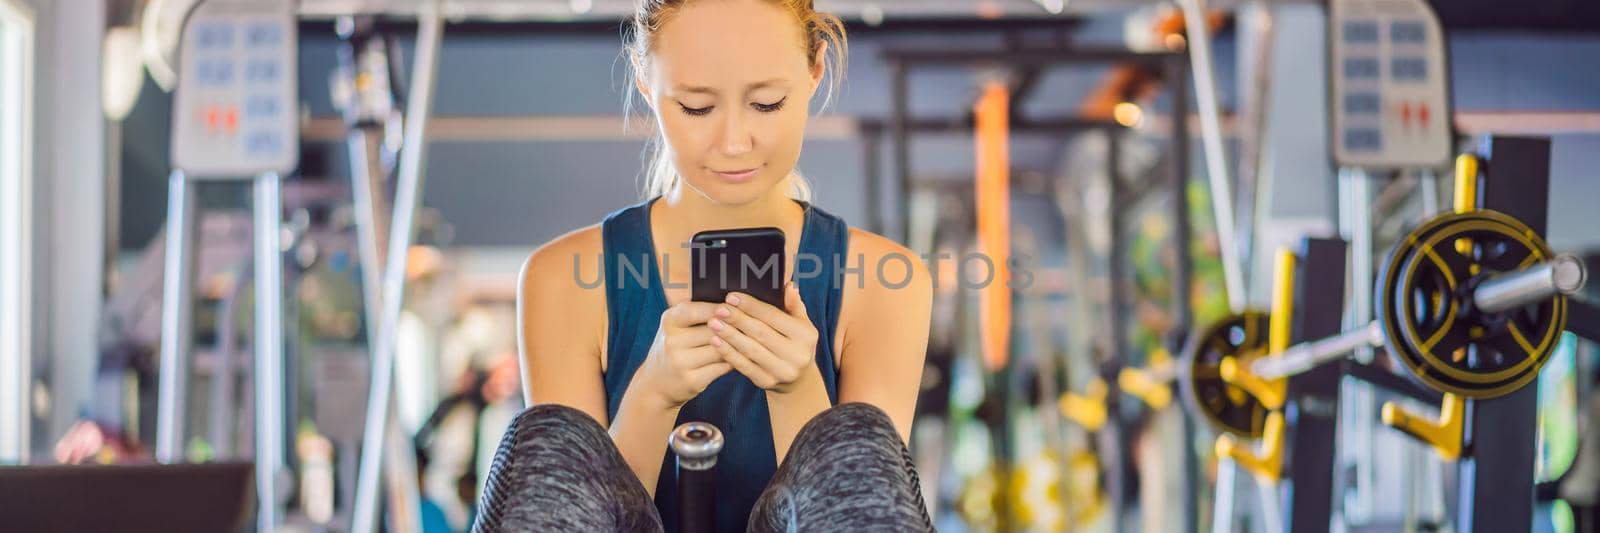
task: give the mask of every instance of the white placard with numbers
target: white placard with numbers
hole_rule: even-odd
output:
[[[1332,128],[1330,139],[1337,166],[1376,169],[1448,166],[1451,154],[1451,113],[1448,96],[1448,72],[1444,49],[1446,42],[1436,16],[1424,0],[1332,0],[1329,25]]]
[[[288,173],[296,167],[299,155],[297,112],[297,46],[296,19],[290,2],[251,0],[209,0],[202,3],[184,27],[179,58],[179,80],[174,100],[172,146],[172,165],[192,176],[211,178],[248,178],[265,172]]]

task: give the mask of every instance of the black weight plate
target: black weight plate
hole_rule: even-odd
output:
[[[1426,221],[1397,242],[1386,257],[1374,294],[1374,308],[1383,331],[1385,349],[1401,367],[1408,369],[1408,374],[1415,381],[1426,386],[1425,382],[1416,377],[1419,369],[1423,367],[1422,359],[1413,348],[1406,344],[1402,335],[1399,317],[1403,314],[1397,306],[1401,298],[1394,296],[1399,292],[1400,278],[1398,274],[1405,261],[1412,257],[1418,242],[1444,225],[1448,220],[1440,217]]]
[[[1390,257],[1385,284],[1389,299],[1380,303],[1386,314],[1385,329],[1395,353],[1399,354],[1414,377],[1429,387],[1473,398],[1492,398],[1514,391],[1533,380],[1551,352],[1565,323],[1566,301],[1560,297],[1501,313],[1480,313],[1470,306],[1471,288],[1490,276],[1523,268],[1552,257],[1547,246],[1531,229],[1513,218],[1497,212],[1482,210],[1468,213],[1439,216],[1408,236]]]
[[[1199,413],[1219,430],[1239,436],[1253,439],[1261,436],[1268,411],[1259,401],[1243,389],[1224,381],[1220,375],[1220,364],[1224,357],[1260,352],[1267,348],[1268,316],[1266,312],[1247,310],[1240,314],[1232,315],[1218,321],[1190,340],[1184,351],[1178,368],[1180,385],[1185,404],[1193,412]]]

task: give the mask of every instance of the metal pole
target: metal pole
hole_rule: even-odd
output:
[[[911,175],[911,162],[908,130],[909,108],[909,92],[908,67],[904,62],[894,61],[891,66],[892,85],[891,130],[895,172],[894,177],[900,197],[896,200],[900,225],[897,230],[901,243],[909,241],[910,224],[909,217],[909,206]]]
[[[1236,313],[1245,307],[1243,275],[1234,233],[1236,220],[1234,216],[1231,191],[1225,158],[1214,75],[1212,69],[1208,27],[1206,23],[1203,0],[1180,0],[1179,4],[1184,13],[1185,27],[1189,37],[1187,44],[1195,82],[1194,88],[1202,134],[1202,141],[1211,191],[1225,284],[1230,308]],[[1187,92],[1175,94],[1175,101],[1188,100]]]
[[[882,194],[881,159],[882,131],[879,127],[862,128],[864,172],[863,174],[865,207],[870,231],[881,234],[884,232],[885,221],[883,215]]]
[[[1365,171],[1352,168],[1340,168],[1338,175],[1338,203],[1339,223],[1342,236],[1350,242],[1350,279],[1352,285],[1344,328],[1348,330],[1367,326],[1372,320],[1371,302],[1374,279],[1372,249],[1372,229],[1369,184]],[[1341,401],[1342,424],[1348,432],[1344,439],[1352,450],[1370,450],[1377,444],[1374,428],[1377,422],[1371,414],[1377,412],[1375,391],[1370,387],[1356,386]],[[1346,524],[1357,525],[1369,522],[1376,504],[1374,492],[1377,474],[1372,454],[1342,453],[1346,459],[1355,462],[1354,475],[1342,500]],[[1352,358],[1364,365],[1373,362],[1372,346],[1356,346]]]
[[[1113,531],[1122,531],[1128,509],[1127,494],[1132,461],[1129,428],[1125,427],[1120,413],[1117,380],[1113,378],[1127,365],[1127,352],[1124,348],[1126,329],[1124,315],[1127,298],[1123,277],[1126,266],[1126,247],[1124,243],[1124,218],[1119,209],[1106,209],[1110,230],[1110,240],[1107,259],[1109,296],[1107,361],[1098,366],[1107,384],[1107,419],[1104,431],[1109,432],[1109,439],[1113,451],[1107,465],[1110,470],[1107,485],[1111,501],[1111,527]],[[1112,206],[1121,205],[1125,193],[1119,170],[1121,156],[1117,130],[1108,128],[1105,133],[1108,142],[1106,175]]]
[[[236,321],[245,286],[242,275],[231,291],[220,304],[217,313],[217,326],[216,359],[213,368],[210,414],[210,429],[214,458],[227,459],[235,456],[233,441],[237,425],[235,419],[239,411],[235,401],[236,374],[235,363],[238,354]],[[246,273],[254,277],[254,266],[247,268]]]
[[[1275,29],[1271,6],[1264,2],[1255,2],[1239,19],[1248,31],[1241,31],[1240,36],[1250,36],[1246,50],[1253,48],[1252,64],[1248,80],[1241,80],[1240,106],[1243,111],[1240,122],[1242,126],[1237,187],[1238,208],[1236,230],[1238,251],[1240,258],[1242,300],[1248,304],[1250,287],[1247,281],[1254,255],[1254,240],[1259,191],[1264,180],[1270,179],[1269,152],[1271,138],[1266,134],[1270,126]]]
[[[107,120],[105,129],[106,141],[106,159],[104,204],[104,232],[102,246],[102,284],[101,291],[102,299],[113,292],[112,282],[116,259],[120,248],[120,214],[122,175],[123,129],[123,120]]]
[[[194,256],[196,200],[188,189],[192,184],[181,170],[174,170],[169,177],[168,203],[161,319],[160,364],[156,444],[156,461],[163,463],[181,462],[186,410],[186,395],[189,378],[189,356],[192,345],[192,285],[195,264]]]
[[[356,533],[371,533],[376,529],[379,470],[385,463],[384,445],[393,413],[393,391],[395,335],[403,304],[406,256],[415,234],[415,214],[421,200],[426,149],[426,125],[432,108],[443,22],[441,0],[434,0],[425,5],[420,17],[410,96],[405,115],[407,119],[401,166],[398,178],[395,208],[383,281],[381,336],[373,340],[374,353],[352,530]],[[395,509],[395,530],[414,531],[419,529],[420,517],[414,478],[395,480],[410,488],[401,492],[400,509]],[[410,454],[396,453],[390,458],[403,466],[411,459]]]
[[[1347,230],[1351,244],[1352,279],[1354,286],[1351,297],[1352,318],[1344,325],[1348,329],[1371,322],[1372,316],[1372,289],[1374,285],[1370,182],[1365,170],[1347,168],[1342,170],[1340,179],[1348,183],[1348,196],[1350,221]],[[1357,359],[1364,363],[1370,363],[1372,356],[1371,347],[1357,347],[1356,352]]]
[[[1191,239],[1192,231],[1189,206],[1186,193],[1187,181],[1186,176],[1175,176],[1173,180],[1173,246],[1176,251],[1175,267],[1173,274],[1173,330],[1168,333],[1168,350],[1173,354],[1181,353],[1193,323],[1191,295],[1192,267]],[[1199,461],[1189,440],[1193,434],[1194,422],[1188,410],[1179,410],[1184,428],[1180,464],[1184,500],[1181,513],[1185,531],[1193,531],[1197,528],[1198,512],[1195,491],[1198,481],[1197,465]]]
[[[254,194],[255,324],[256,467],[257,489],[260,505],[257,517],[259,532],[275,532],[283,510],[278,483],[285,459],[283,360],[281,221],[281,177],[274,172],[256,177]]]
[[[1420,191],[1423,216],[1432,216],[1439,211],[1439,194],[1438,179],[1435,172],[1431,169],[1423,169],[1418,172],[1418,177],[1420,181]]]
[[[1557,294],[1573,294],[1582,290],[1587,276],[1581,259],[1569,254],[1562,254],[1548,261],[1518,272],[1502,274],[1484,281],[1474,292],[1473,299],[1476,306],[1480,310],[1493,313],[1513,309],[1549,299]]]
[[[367,341],[370,346],[381,333],[377,331],[383,268],[382,257],[384,247],[380,239],[384,236],[380,227],[387,215],[378,207],[384,203],[377,200],[379,189],[373,178],[375,169],[372,141],[361,126],[356,126],[350,133],[347,143],[353,204],[361,274],[363,303],[367,313],[366,326]]]

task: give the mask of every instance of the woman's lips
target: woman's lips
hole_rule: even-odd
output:
[[[730,171],[714,171],[712,172],[725,180],[731,182],[744,182],[754,177],[759,172],[759,167],[754,168]]]

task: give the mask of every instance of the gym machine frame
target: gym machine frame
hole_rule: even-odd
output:
[[[1442,394],[1355,359],[1342,356],[1336,364],[1316,365],[1287,375],[1280,397],[1273,400],[1278,410],[1266,416],[1261,432],[1262,450],[1249,450],[1229,433],[1218,439],[1217,455],[1229,458],[1270,485],[1278,486],[1277,496],[1286,512],[1280,519],[1288,532],[1327,531],[1333,517],[1337,434],[1343,380],[1348,376],[1427,403],[1440,403]],[[1291,342],[1303,342],[1339,334],[1343,317],[1348,246],[1342,239],[1305,238],[1300,242],[1300,252],[1279,251],[1271,314],[1264,320],[1246,313],[1244,321],[1267,322],[1268,351],[1282,354]],[[1231,360],[1224,360],[1222,374],[1224,381],[1238,379]],[[1258,368],[1272,359],[1263,357],[1250,367]],[[1185,394],[1192,402],[1197,399],[1193,390]],[[1209,342],[1210,335],[1196,338],[1196,342]],[[1187,351],[1198,354],[1198,346]]]
[[[1403,300],[1398,311],[1389,300],[1412,297],[1409,288],[1397,294],[1392,283],[1412,284],[1409,265],[1404,273],[1389,272],[1378,295],[1385,307],[1382,320],[1341,334],[1324,301],[1337,302],[1338,294],[1305,293],[1307,311],[1325,313],[1316,328],[1338,335],[1288,348],[1287,330],[1292,315],[1285,262],[1281,260],[1267,350],[1275,355],[1252,360],[1247,364],[1224,358],[1220,377],[1253,393],[1270,412],[1262,429],[1263,449],[1259,454],[1242,449],[1230,434],[1218,440],[1218,454],[1231,456],[1269,483],[1281,479],[1285,446],[1290,450],[1288,469],[1293,476],[1290,531],[1327,531],[1331,518],[1333,449],[1339,380],[1347,374],[1426,401],[1433,389],[1444,388],[1440,419],[1413,414],[1390,402],[1381,412],[1384,423],[1432,446],[1442,458],[1457,461],[1459,485],[1455,528],[1466,531],[1526,530],[1533,520],[1535,440],[1537,388],[1530,386],[1539,368],[1514,372],[1482,370],[1483,379],[1455,382],[1448,373],[1435,375],[1437,363],[1413,368],[1414,380],[1402,379],[1344,356],[1358,347],[1383,344],[1408,366],[1434,352],[1428,344],[1412,347],[1413,333],[1396,338],[1394,327],[1411,327],[1412,311]],[[1427,247],[1447,242],[1465,255],[1460,230],[1443,229],[1471,214],[1487,220],[1512,218],[1513,238],[1544,233],[1548,187],[1548,140],[1493,136],[1483,140],[1479,153],[1493,161],[1480,183],[1477,159],[1465,155],[1458,163],[1456,215],[1442,215],[1406,237],[1392,253],[1389,268],[1404,255],[1432,257],[1444,269],[1444,262]],[[1546,320],[1561,321],[1568,300],[1558,297],[1581,289],[1584,269],[1569,256],[1554,256],[1528,266],[1529,255],[1520,270],[1465,280],[1449,301],[1432,304],[1481,309],[1493,323],[1498,313],[1557,297]],[[1529,360],[1509,368],[1541,365],[1552,340],[1545,337],[1536,348],[1520,340]],[[1303,416],[1318,405],[1334,409],[1326,416]],[[1302,315],[1298,335],[1302,338],[1311,326]],[[1549,256],[1539,245],[1528,244],[1529,253]],[[1485,333],[1473,326],[1469,343]],[[1489,227],[1472,218],[1473,227]],[[1343,279],[1323,274],[1316,279]],[[1426,389],[1413,381],[1428,382]]]
[[[231,73],[243,47],[256,60],[251,72],[269,71],[273,75],[247,78],[251,91],[277,108],[295,100],[291,80],[296,78],[297,39],[287,5],[267,3],[224,2],[215,0],[196,5],[182,26],[184,76],[195,76],[175,93],[173,171],[169,177],[166,243],[164,252],[156,442],[155,459],[162,463],[182,463],[192,349],[197,199],[191,188],[208,181],[239,181],[238,177],[253,174],[253,227],[255,298],[255,343],[254,354],[255,478],[258,501],[257,529],[274,532],[283,514],[286,472],[283,313],[283,257],[281,252],[282,174],[290,171],[298,159],[298,135],[291,120],[280,114],[250,115]],[[194,130],[198,110],[186,106],[209,101],[210,130]],[[243,46],[235,46],[234,31],[247,23],[251,31]],[[230,106],[221,136],[217,132],[221,107]],[[231,381],[231,371],[225,370],[218,378]],[[243,121],[238,120],[238,108],[247,109]]]
[[[953,68],[990,65],[1039,70],[1050,66],[1119,63],[1132,63],[1160,70],[1173,95],[1189,94],[1190,56],[1188,52],[1141,52],[1117,48],[1072,46],[1059,48],[998,50],[943,49],[933,50],[886,50],[883,55],[892,70],[891,114],[887,129],[890,135],[894,185],[901,198],[910,198],[912,177],[910,143],[911,133],[946,132],[970,132],[974,122],[969,118],[920,119],[911,116],[909,76],[914,68]],[[1126,304],[1120,282],[1127,247],[1121,239],[1123,220],[1116,214],[1139,200],[1154,187],[1141,186],[1125,192],[1120,173],[1120,138],[1126,128],[1113,122],[1082,119],[1078,117],[1031,119],[1013,114],[1009,122],[1014,133],[1061,134],[1102,129],[1108,137],[1107,171],[1112,191],[1110,268],[1112,309],[1120,309]],[[1170,184],[1174,200],[1174,247],[1187,251],[1191,232],[1186,191],[1189,173],[1189,103],[1186,97],[1174,97],[1171,128],[1172,143]],[[1131,474],[1131,427],[1119,414],[1112,424],[1097,431],[1114,443],[1114,458],[1106,472],[1106,489],[1112,500],[1112,528],[1120,530],[1126,508],[1126,477]],[[1128,370],[1126,348],[1121,344],[1127,328],[1119,313],[1113,311],[1109,330],[1114,340],[1105,361],[1099,361],[1099,381],[1107,384],[1102,399],[1106,413],[1120,413],[1120,377]],[[882,181],[878,165],[878,133],[886,128],[880,123],[863,121],[866,140],[866,194],[873,231],[885,230],[881,214]],[[1198,459],[1187,441],[1183,447],[1182,475],[1185,494],[1182,517],[1187,531],[1198,529]],[[1176,332],[1169,334],[1168,351],[1179,351],[1193,314],[1185,298],[1174,298]],[[1174,294],[1188,294],[1193,270],[1188,254],[1179,253],[1174,274]],[[1013,110],[1017,109],[1032,87],[1027,76],[1013,87]],[[901,241],[909,237],[910,210],[903,204],[898,209]],[[1195,427],[1188,412],[1182,413],[1183,434],[1192,435]],[[1160,386],[1170,395],[1171,383]],[[1128,392],[1142,397],[1151,391]]]
[[[400,532],[420,529],[413,460],[406,440],[391,423],[393,399],[394,336],[401,309],[406,254],[414,236],[414,214],[420,202],[426,138],[425,128],[431,108],[443,22],[439,0],[426,2],[419,14],[419,35],[400,172],[387,258],[378,279],[375,199],[370,196],[368,175],[355,175],[361,221],[358,237],[362,242],[365,302],[368,314],[368,341],[373,344],[371,382],[355,495],[352,531],[367,532],[376,529],[379,469],[387,469],[392,497],[397,498],[391,527]],[[280,173],[268,172],[255,177],[256,367],[256,450],[257,490],[261,503],[256,527],[261,531],[275,531],[284,511],[286,446],[283,335]],[[169,177],[168,245],[165,252],[158,429],[156,456],[162,462],[179,462],[185,417],[183,409],[192,339],[191,320],[196,200],[189,187],[206,179],[178,169]],[[384,447],[394,448],[385,458]],[[352,161],[354,169],[365,161]]]
[[[1428,443],[1436,446],[1457,446],[1461,454],[1457,467],[1459,485],[1455,527],[1457,531],[1490,532],[1523,530],[1531,527],[1534,514],[1534,498],[1537,416],[1537,386],[1525,386],[1507,395],[1487,400],[1467,399],[1458,419],[1441,421],[1454,427],[1457,433],[1441,435],[1451,441]],[[1548,139],[1489,136],[1479,146],[1480,155],[1488,162],[1477,185],[1478,208],[1496,210],[1522,221],[1538,235],[1547,235],[1550,143]],[[1451,414],[1447,409],[1442,418],[1449,418]],[[1387,415],[1392,409],[1386,405],[1384,410]]]

